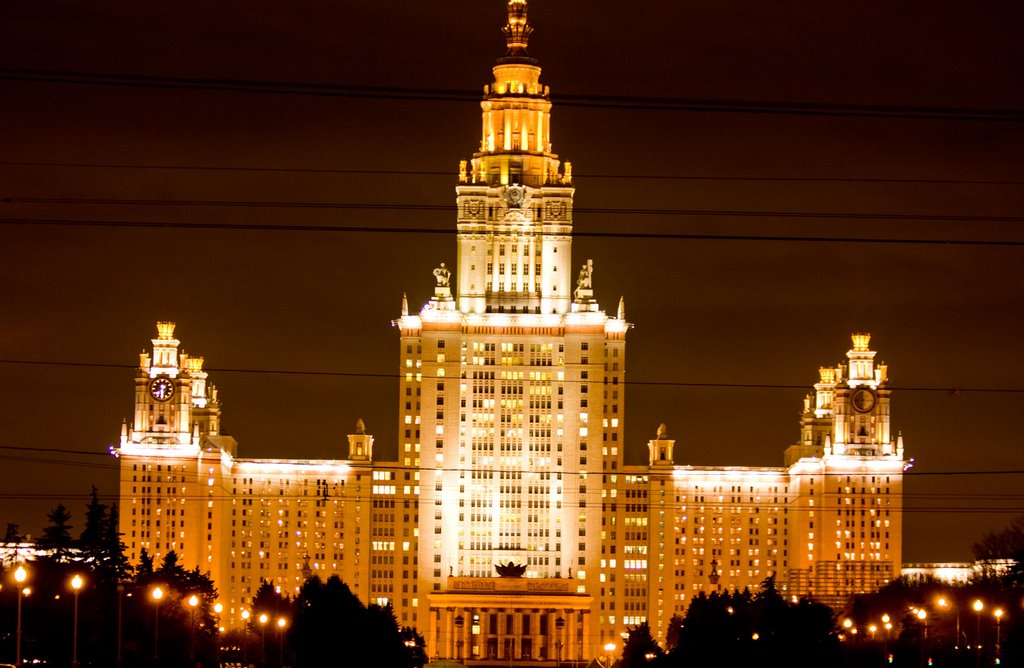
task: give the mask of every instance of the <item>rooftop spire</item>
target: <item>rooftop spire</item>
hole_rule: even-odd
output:
[[[508,0],[508,22],[502,29],[505,36],[508,49],[504,58],[523,58],[530,59],[526,49],[528,41],[533,29],[527,22],[527,0]]]

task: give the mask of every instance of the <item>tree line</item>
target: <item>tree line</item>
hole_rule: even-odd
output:
[[[77,655],[81,666],[137,668],[212,667],[231,662],[251,664],[266,668],[326,668],[377,663],[396,668],[418,668],[425,663],[424,639],[413,629],[399,626],[391,606],[364,605],[339,577],[308,579],[293,598],[282,594],[266,580],[258,587],[244,628],[223,633],[216,584],[200,568],[184,569],[174,551],[167,553],[159,563],[143,548],[137,566],[130,565],[119,529],[118,505],[102,503],[95,485],[85,508],[83,528],[76,538],[71,513],[60,503],[47,515],[49,522],[35,546],[35,559],[24,563],[30,575],[19,587],[12,575],[18,563],[0,565],[0,662],[15,660],[18,596],[22,607],[22,659],[49,665],[70,665],[73,651],[75,598],[79,607]],[[8,522],[3,541],[10,546],[25,540],[17,525]],[[75,574],[84,578],[84,586],[75,594],[70,583]]]

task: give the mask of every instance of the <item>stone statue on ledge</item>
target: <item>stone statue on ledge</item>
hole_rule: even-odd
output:
[[[444,263],[442,262],[439,267],[432,270],[437,283],[437,287],[449,287],[450,281],[450,272],[446,267]]]

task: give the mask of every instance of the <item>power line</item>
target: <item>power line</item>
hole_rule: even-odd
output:
[[[574,171],[574,178],[593,179],[692,181],[748,182],[860,183],[873,184],[947,185],[1024,186],[1024,180],[913,178],[861,177],[753,176],[715,175],[590,173]],[[351,175],[423,176],[455,177],[454,171],[426,170],[320,168],[214,165],[149,164],[22,161],[0,161],[0,166],[47,167],[68,168],[142,170],[251,172],[260,173],[280,173]]]
[[[412,100],[438,102],[479,102],[482,94],[477,90],[290,82],[259,80],[181,77],[55,70],[4,68],[0,70],[0,80],[153,89],[215,91],[243,93],[386,100]],[[713,112],[838,117],[852,117],[971,121],[976,122],[1024,122],[1024,110],[1012,109],[895,105],[838,104],[809,102],[703,99],[577,94],[562,94],[555,97],[558,106],[623,110]]]
[[[0,218],[0,225],[85,228],[98,227],[132,229],[227,230],[239,231],[389,234],[456,235],[457,229],[441,228],[382,226],[361,226],[229,223],[123,220],[50,219],[33,218]],[[786,235],[737,235],[653,232],[609,232],[573,231],[574,238],[608,238],[654,240],[776,242],[793,243],[844,243],[849,244],[996,247],[1014,248],[1024,246],[1024,241],[988,239],[896,238]],[[780,212],[737,212],[736,215],[778,218],[786,215]],[[725,212],[689,213],[679,212],[679,215],[732,215]],[[858,218],[857,214],[827,214],[828,217],[851,219]],[[380,205],[382,209],[396,209],[400,205]],[[437,206],[435,210],[449,211],[450,207]],[[416,209],[415,205],[408,205],[403,210]],[[964,221],[979,220],[971,217],[963,217]]]
[[[1024,476],[1024,469],[962,470],[921,471],[916,469],[912,469],[902,475],[906,477],[952,476],[963,477]],[[439,471],[465,473],[477,473],[481,471],[491,473],[530,473],[530,471],[492,468],[488,469],[480,469],[468,467],[427,467],[404,465],[397,462],[387,462],[377,461],[376,464],[383,468],[413,471]],[[0,445],[0,450],[38,452],[108,458],[112,456],[109,451],[87,450],[63,448],[27,446]],[[1016,494],[991,494],[947,492],[943,493],[912,494],[911,496],[928,496],[932,498],[959,498],[963,496],[1020,498],[1024,498],[1024,493]],[[556,472],[564,476],[622,474],[621,471],[601,471],[595,472],[562,470]],[[815,472],[794,473],[795,477],[816,476]],[[207,477],[198,473],[187,472],[186,476]],[[296,460],[300,461],[318,462],[321,460]],[[244,462],[249,458],[238,458]]]
[[[382,380],[398,380],[406,377],[407,373],[333,371],[328,370],[274,369],[205,366],[204,371],[224,373],[334,377],[375,379]],[[623,379],[618,385],[720,389],[768,389],[811,390],[813,385],[808,384],[706,382],[639,380]],[[118,363],[82,362],[59,360],[38,360],[0,359],[0,364],[42,366],[123,369],[138,370],[138,364]],[[962,393],[1013,394],[1024,394],[1024,388],[909,386],[898,386],[898,392],[936,392],[956,395]],[[580,379],[558,380],[554,378],[530,381],[536,383],[561,383],[566,384],[593,383],[597,381]],[[453,380],[452,376],[435,376],[419,373],[422,381]],[[535,367],[540,370],[551,369],[555,367]],[[494,365],[497,370],[501,365]]]
[[[45,197],[9,197],[0,197],[0,202],[11,204],[58,204],[62,205],[192,207],[298,209],[379,210],[445,212],[457,211],[457,207],[449,204],[425,204],[293,201],[154,199]],[[753,217],[827,219],[895,220],[951,222],[1024,222],[1023,216],[913,214],[882,212],[834,212],[694,209],[661,209],[573,206],[574,213],[611,215],[741,217]]]

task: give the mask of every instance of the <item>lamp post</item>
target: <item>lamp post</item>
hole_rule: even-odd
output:
[[[279,643],[279,666],[284,666],[283,657],[283,642],[284,630],[287,625],[288,621],[285,617],[278,617],[276,623],[278,631]]]
[[[220,615],[222,614],[224,607],[222,603],[218,602],[213,605],[213,612],[217,617],[215,629],[219,634],[223,632]],[[216,665],[220,666],[221,644],[220,639],[218,635],[214,644]]]
[[[886,636],[884,648],[883,659],[884,663],[888,661],[889,647],[891,635],[892,624],[890,620],[890,616],[886,613],[881,616],[881,620],[886,631]]]
[[[196,662],[195,661],[195,617],[196,609],[199,603],[199,598],[193,594],[188,598],[187,603],[190,609],[190,666],[194,666]]]
[[[159,586],[155,586],[151,591],[151,596],[154,602],[154,630],[153,653],[153,663],[155,667],[159,666],[159,655],[158,651],[159,631],[159,614],[160,604],[164,594],[163,589]]]
[[[981,614],[984,608],[984,603],[979,599],[977,599],[973,602],[972,607],[976,613],[977,617],[976,636],[976,667],[980,668],[981,664]]]
[[[28,572],[22,564],[19,564],[14,573],[14,578],[18,589],[17,610],[16,637],[16,666],[21,666],[21,650],[22,628],[22,600],[25,588],[25,583],[28,578]]]
[[[920,666],[923,668],[925,664],[925,657],[926,651],[925,649],[928,632],[927,619],[927,612],[923,607],[917,610],[916,615],[923,625],[923,630],[920,642]]]
[[[266,626],[269,620],[269,616],[265,613],[261,613],[258,618],[261,629],[261,645],[260,660],[261,666],[266,666],[265,651],[265,636]]]
[[[78,668],[79,665],[77,652],[78,640],[78,599],[79,593],[84,583],[83,578],[77,574],[72,578],[70,583],[73,591],[73,597],[74,601],[73,608],[73,641],[72,668]]]
[[[250,612],[243,609],[240,614],[243,622],[243,664],[248,668],[248,662],[247,658],[248,648],[247,638],[248,632],[248,621],[250,617]]]
[[[955,611],[956,625],[956,636],[954,644],[954,649],[958,651],[961,640],[960,617],[959,606],[953,601],[949,601],[944,597],[940,597],[937,601],[938,606],[944,609],[949,607],[953,607]]]
[[[616,650],[616,646],[613,642],[609,642],[603,646],[606,653],[606,657],[605,668],[609,668],[612,664],[613,654]]]
[[[1004,612],[1001,608],[997,608],[993,613],[996,619],[996,631],[995,654],[996,663],[998,664],[1001,658],[1000,656],[1001,636],[1001,619],[1004,613]]]

